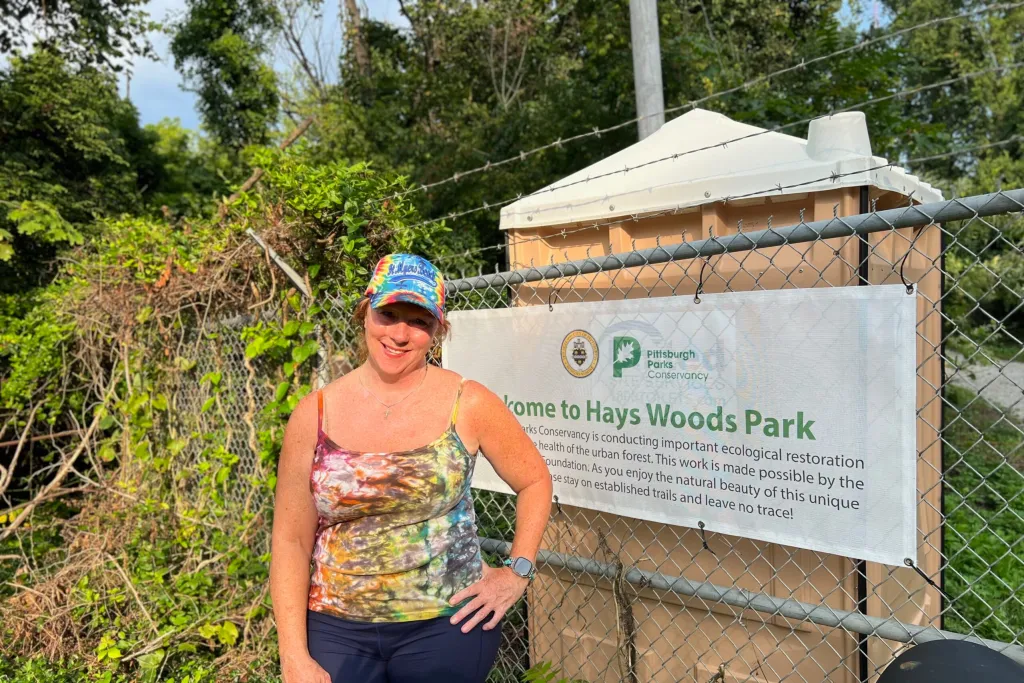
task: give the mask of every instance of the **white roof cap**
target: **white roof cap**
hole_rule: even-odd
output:
[[[691,207],[722,200],[804,193],[867,185],[907,195],[922,203],[942,200],[941,192],[900,168],[888,166],[886,159],[872,156],[865,115],[856,111],[818,118],[810,123],[807,140],[731,120],[722,114],[695,109],[671,121],[645,139],[502,209],[500,229],[526,228],[607,220],[618,217]]]

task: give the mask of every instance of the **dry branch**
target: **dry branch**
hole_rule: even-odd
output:
[[[126,586],[133,596],[138,606],[149,623],[154,634],[158,635],[159,631],[156,623],[145,606],[134,586],[131,579],[118,560],[108,553],[107,556],[108,561],[112,562],[124,582]]]
[[[220,210],[221,217],[225,216],[227,211],[227,206],[237,200],[242,194],[251,190],[260,179],[265,171],[261,168],[257,167],[253,171],[249,178],[244,182],[238,190],[231,195],[225,203],[221,205]],[[314,116],[309,116],[299,124],[293,132],[279,145],[279,149],[283,150],[289,147],[305,133],[312,124],[314,120]]]
[[[6,469],[0,465],[0,497],[4,494],[12,481],[17,462],[25,444],[36,414],[41,405],[41,402],[33,408],[26,422],[25,427],[19,440],[13,445],[18,445],[11,462]]]
[[[84,450],[96,431],[102,419],[103,412],[98,410],[81,441],[71,454],[65,458],[55,476],[39,494],[35,496],[31,502],[27,504],[18,516],[0,535],[0,541],[6,540],[28,517],[40,502],[44,500],[57,488],[72,469],[75,461]],[[116,368],[111,374],[108,386],[103,395],[103,405],[105,405],[116,383]]]
[[[31,437],[25,443],[32,443],[57,439],[69,436],[79,435],[84,432],[78,428],[73,430],[67,430],[50,434]],[[0,448],[5,448],[19,445],[22,441],[20,440],[0,442]],[[3,488],[0,488],[1,493]]]
[[[59,488],[52,490],[49,494],[44,496],[40,494],[30,501],[16,505],[0,513],[3,517],[9,517],[17,511],[31,504],[38,504],[64,496],[83,492],[91,488],[91,486],[82,486],[70,488]]]

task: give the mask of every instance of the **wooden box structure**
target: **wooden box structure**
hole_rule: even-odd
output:
[[[696,109],[672,121],[646,139],[509,206],[501,213],[511,269],[521,269],[747,232],[939,200],[942,196],[927,184],[872,155],[864,114],[847,113],[812,121],[807,140],[738,123],[716,113]],[[598,682],[626,680],[616,662],[625,647],[639,657],[638,682],[709,681],[721,668],[726,682],[747,683],[782,680],[852,682],[874,678],[902,644],[868,637],[864,646],[849,632],[628,585],[629,605],[608,581],[552,570],[539,573],[530,595],[531,657],[555,661],[565,676]],[[866,588],[852,559],[740,538],[707,533],[708,553],[697,530],[625,519],[594,511],[564,507],[549,528],[544,547],[566,554],[597,558],[650,570],[810,603],[939,627],[940,595],[911,569],[866,563]],[[938,577],[941,558],[940,340],[941,318],[940,229],[934,225],[875,233],[864,240],[855,236],[711,257],[703,278],[703,292],[872,285],[898,282],[902,259],[906,280],[918,283],[918,565],[928,576]],[[694,294],[705,261],[697,259],[514,286],[516,306]],[[622,609],[631,610],[637,623],[623,643]]]

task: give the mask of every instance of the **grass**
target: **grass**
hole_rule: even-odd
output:
[[[945,492],[944,511],[947,517],[944,554],[949,559],[945,574],[945,589],[950,598],[946,605],[945,628],[954,632],[969,633],[1004,642],[1015,642],[1024,632],[1024,427],[977,397],[972,391],[950,385],[946,390],[944,449]]]
[[[951,337],[947,343],[947,347],[951,361],[957,355],[963,358],[969,358],[971,364],[980,365],[1000,364],[1007,361],[1024,362],[1024,353],[1019,342],[1005,334],[996,335],[977,343],[973,341],[966,334],[958,334]]]

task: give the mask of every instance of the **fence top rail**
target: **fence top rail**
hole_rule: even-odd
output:
[[[719,237],[610,255],[453,280],[447,282],[447,294],[451,294],[623,269],[753,250],[884,231],[1024,211],[1024,188],[992,193],[829,219]]]

